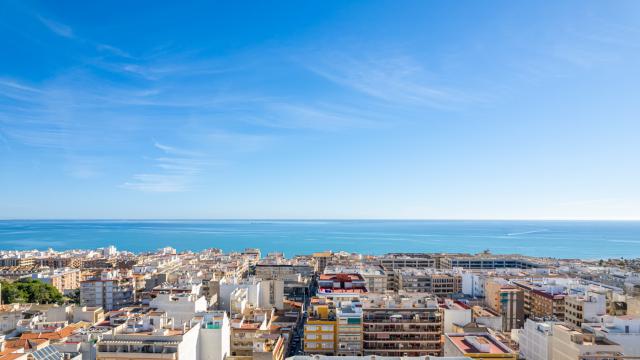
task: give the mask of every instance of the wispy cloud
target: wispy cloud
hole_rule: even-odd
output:
[[[362,110],[356,108],[325,103],[313,104],[283,103],[275,102],[267,105],[267,110],[262,117],[257,120],[259,124],[272,127],[290,129],[302,129],[322,131],[336,131],[351,128],[376,128],[383,127],[384,124],[378,115]]]
[[[97,42],[83,38],[77,35],[70,26],[43,16],[41,15],[36,16],[36,17],[40,23],[41,23],[52,32],[59,36],[76,41],[76,42],[93,48],[99,52],[104,53],[131,60],[135,58],[127,52],[119,48],[112,45]]]
[[[345,56],[334,56],[322,62],[312,61],[307,64],[308,69],[320,76],[330,81],[363,94],[392,104],[403,105],[426,106],[440,109],[453,107],[458,104],[472,100],[470,95],[437,83],[418,62],[407,56],[358,58]]]
[[[73,38],[74,34],[72,28],[66,25],[41,16],[38,16],[39,21],[44,25],[50,30],[56,34],[63,37],[68,38]]]
[[[132,180],[121,185],[121,187],[128,189],[146,192],[182,192],[190,190],[196,176],[201,172],[203,167],[207,162],[196,152],[154,142],[154,147],[164,153],[164,156],[160,156],[153,159],[155,167],[158,171],[135,174],[132,176]]]
[[[95,46],[98,51],[105,52],[121,57],[126,58],[133,58],[133,56],[119,48],[115,47],[111,45],[100,43],[96,43]]]

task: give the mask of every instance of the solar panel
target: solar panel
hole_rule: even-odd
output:
[[[48,346],[41,349],[37,350],[32,353],[33,358],[36,360],[62,360],[64,356],[63,355],[63,354],[59,352],[52,346]]]

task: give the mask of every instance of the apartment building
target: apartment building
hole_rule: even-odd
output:
[[[450,299],[444,299],[444,303],[440,305],[443,313],[443,333],[449,333],[454,332],[454,328],[458,328],[468,324],[473,321],[473,312],[471,307],[464,303]]]
[[[199,347],[199,360],[223,360],[231,354],[230,345],[231,332],[229,320],[225,311],[207,311],[196,315],[195,319],[201,323]]]
[[[248,307],[257,308],[273,308],[282,309],[284,305],[284,280],[263,280],[256,277],[251,277],[247,279],[233,278],[226,277],[219,281],[210,281],[209,286],[215,286],[218,290],[218,296],[217,296],[219,308],[234,313],[238,313],[240,308]]]
[[[357,273],[339,273],[335,274],[323,274],[318,277],[318,295],[324,295],[335,296],[339,294],[345,294],[350,297],[353,294],[361,294],[367,292],[366,282],[363,276]]]
[[[453,334],[444,334],[444,357],[457,356],[463,356],[479,360],[494,360],[498,359],[507,360],[517,360],[517,353],[497,339],[496,337],[488,333],[457,333]]]
[[[503,255],[480,254],[476,255],[470,255],[448,256],[441,258],[441,268],[446,269],[460,268],[469,269],[501,269],[506,268],[527,269],[543,267],[544,265],[537,262],[532,259],[516,255]]]
[[[38,265],[55,269],[62,268],[80,268],[82,264],[82,257],[73,257],[67,256],[69,257],[57,256],[47,256],[49,257],[44,257],[37,259]]]
[[[336,355],[362,355],[362,306],[360,302],[360,296],[367,293],[366,282],[360,274],[348,274],[341,273],[337,274],[321,274],[318,281],[318,296],[311,299],[307,323],[304,328],[304,352]]]
[[[309,318],[304,326],[304,352],[312,354],[324,354],[333,355],[336,350],[335,344],[336,330],[337,325],[335,320],[335,316],[329,316],[327,307],[327,315],[319,315],[323,310],[315,310],[319,312],[314,313],[314,316]]]
[[[243,319],[235,319],[231,321],[231,333],[230,348],[231,356],[247,356],[252,357],[254,342],[258,334],[267,330],[267,323],[264,317],[261,321],[256,319],[254,320],[241,318]]]
[[[606,315],[607,307],[605,294],[587,291],[585,294],[569,295],[565,297],[565,321],[575,327],[580,328],[584,322],[595,322],[599,316]]]
[[[624,355],[640,357],[640,315],[634,315],[614,316],[606,315],[598,319],[596,323],[583,323],[582,328],[598,337],[603,337],[622,346]]]
[[[556,322],[538,322],[528,318],[525,322],[523,330],[519,333],[519,352],[521,357],[527,360],[552,360],[552,346],[553,326]]]
[[[160,293],[150,301],[149,306],[160,311],[166,312],[169,317],[173,318],[176,326],[181,326],[185,323],[190,321],[194,317],[196,313],[207,311],[207,302],[205,297],[190,293],[180,293],[176,294],[168,293]]]
[[[199,323],[187,325],[196,325],[174,328],[166,315],[160,312],[154,312],[142,317],[131,318],[121,327],[103,335],[96,345],[96,360],[198,360],[198,340],[200,327]]]
[[[363,349],[363,317],[362,306],[359,300],[340,300],[336,310],[336,355],[343,356],[358,356],[362,355]]]
[[[473,321],[480,325],[487,327],[496,331],[502,331],[503,323],[503,318],[499,313],[492,309],[487,307],[477,305],[472,307],[472,317]]]
[[[388,281],[386,272],[381,266],[377,265],[357,264],[359,265],[342,265],[330,264],[325,269],[324,274],[336,274],[340,273],[351,274],[349,273],[359,274],[364,278],[366,287],[368,292],[373,292],[380,293],[385,292],[388,288]]]
[[[539,285],[532,282],[523,280],[521,281],[513,281],[512,284],[523,291],[523,300],[524,298],[523,309],[525,318],[533,317],[534,318],[545,318],[554,319],[560,321],[564,321],[565,311],[565,307],[564,300],[566,293],[565,287],[561,286]]]
[[[252,360],[283,360],[286,352],[286,344],[284,336],[280,334],[265,333],[261,333],[256,335],[254,342],[253,351],[251,356]],[[229,359],[233,360],[233,358]]]
[[[315,271],[320,274],[324,273],[325,268],[333,256],[333,253],[329,251],[325,251],[327,252],[318,252],[313,254],[312,257],[314,259],[315,263]]]
[[[61,269],[52,269],[40,272],[34,273],[30,276],[34,279],[37,279],[51,285],[57,289],[63,294],[67,294],[80,288],[81,274],[81,270],[74,268],[63,268]]]
[[[438,356],[442,354],[442,350],[440,338],[443,327],[443,314],[434,295],[422,293],[401,293],[399,294],[369,294],[362,298],[363,318],[363,333],[364,337],[363,348],[364,355],[397,356]]]
[[[430,269],[404,268],[394,270],[395,279],[393,283],[397,285],[396,291],[403,290],[409,292],[428,292],[440,296],[447,296],[453,294],[460,293],[462,288],[462,279],[460,275],[451,273],[442,272],[437,270]]]
[[[588,333],[581,330],[573,329],[563,324],[554,324],[552,331],[552,352],[551,356],[552,360],[565,360],[588,359],[592,360],[603,359],[610,359],[618,357],[622,355],[624,350],[622,346],[601,336],[592,333]]]
[[[316,297],[311,300],[309,317],[304,327],[304,351],[308,353],[338,355],[361,355],[363,344],[362,306],[359,300],[358,293],[348,297],[344,292],[335,297],[331,296]]]
[[[107,311],[117,309],[134,303],[135,299],[135,284],[132,278],[120,276],[116,270],[111,272],[103,272],[99,278],[82,281],[80,288],[80,298],[82,306],[97,307],[101,307]]]
[[[15,256],[13,257],[4,257],[0,258],[0,267],[32,267],[36,265],[36,259],[32,257]]]
[[[387,254],[379,258],[379,262],[384,268],[389,270],[407,268],[439,268],[440,257],[431,254],[411,253],[390,253],[392,254]]]
[[[487,305],[502,316],[502,331],[508,332],[514,329],[522,328],[524,321],[524,291],[510,284],[501,278],[492,278],[486,281],[485,290],[485,299]]]

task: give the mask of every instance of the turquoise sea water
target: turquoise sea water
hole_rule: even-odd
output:
[[[479,252],[487,249],[495,253],[519,253],[528,255],[567,258],[579,258],[640,257],[640,222],[572,221],[326,221],[249,221],[221,220],[209,221],[24,221],[0,220],[0,249],[47,249],[96,248],[112,244],[120,249],[138,252],[169,246],[182,250],[198,250],[214,247],[229,251],[252,247],[260,248],[263,252],[282,251],[288,256],[331,249],[370,254],[380,254],[390,252]]]

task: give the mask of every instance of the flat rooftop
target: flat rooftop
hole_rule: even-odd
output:
[[[476,333],[472,334],[448,334],[446,335],[457,348],[464,354],[473,354],[477,353],[488,354],[509,354],[513,352],[507,347],[492,336],[488,334],[479,334]]]

